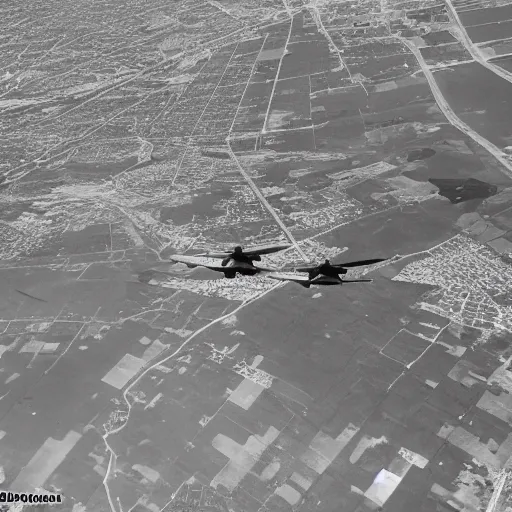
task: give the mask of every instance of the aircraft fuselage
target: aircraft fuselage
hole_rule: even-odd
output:
[[[226,278],[234,278],[237,272],[242,275],[248,275],[250,276],[255,275],[261,271],[251,264],[245,262],[241,262],[233,260],[230,260],[228,264],[226,265],[224,273]]]
[[[332,276],[320,275],[311,280],[310,283],[312,285],[325,285],[323,286],[332,285],[341,285],[342,281],[340,277],[336,275],[337,276]]]

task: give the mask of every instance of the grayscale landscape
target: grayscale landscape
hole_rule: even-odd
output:
[[[62,494],[63,504],[25,509],[84,512],[512,512],[512,4],[502,0],[108,0],[2,0],[0,14],[0,491]],[[207,253],[287,243],[286,249],[261,256],[261,266],[297,276],[296,267],[377,258],[386,261],[349,269],[346,278],[372,282],[307,288],[299,282],[272,280],[266,271],[229,278],[214,270],[177,261],[177,254],[210,266]]]

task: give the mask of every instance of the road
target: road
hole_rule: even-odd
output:
[[[259,293],[243,303],[234,310],[213,320],[192,334],[172,353],[163,358],[158,357],[157,361],[145,367],[131,382],[123,391],[123,398],[127,406],[127,412],[123,416],[124,420],[120,426],[110,429],[106,425],[105,433],[102,437],[109,455],[109,460],[107,470],[103,482],[111,510],[111,512],[123,512],[119,502],[119,511],[115,506],[111,496],[110,489],[108,483],[109,479],[112,475],[113,469],[115,472],[115,465],[117,457],[114,451],[108,442],[108,437],[118,433],[128,424],[132,404],[128,399],[128,394],[133,387],[136,386],[145,375],[156,367],[163,364],[167,361],[174,358],[195,338],[203,332],[218,323],[235,314],[242,309],[256,301],[262,298],[269,293],[283,286],[286,283],[278,283],[267,291]]]
[[[508,176],[512,178],[512,162],[507,155],[502,152],[499,148],[473,130],[458,117],[447,103],[431,71],[424,60],[420,52],[411,42],[404,38],[397,36],[395,37],[406,45],[415,56],[429,84],[437,104],[450,123],[468,136],[494,156],[503,166]]]
[[[227,143],[228,151],[232,160],[237,166],[240,172],[262,204],[269,212],[293,245],[304,261],[309,262],[309,259],[300,247],[294,237],[277,214],[272,206],[268,202],[247,172],[242,167],[232,149],[228,139]]]
[[[405,39],[399,38],[411,51],[416,57],[429,84],[437,104],[451,124],[473,139],[476,142],[489,151],[504,167],[508,171],[506,174],[512,178],[512,164],[505,154],[497,147],[489,141],[477,133],[459,119],[450,107],[444,98],[431,71],[427,65],[418,49],[411,43]],[[445,0],[451,12],[456,17],[456,21],[462,28],[459,33],[466,39],[465,45],[475,60],[508,81],[512,81],[508,76],[502,76],[506,73],[497,72],[494,66],[490,65],[475,48],[469,38],[460,21],[450,0]],[[500,473],[492,498],[490,501],[486,512],[496,512],[496,508],[505,484],[511,473],[504,468]]]
[[[448,10],[448,15],[456,30],[456,34],[460,36],[460,40],[469,53],[470,53],[474,60],[508,82],[512,83],[512,73],[509,72],[493,64],[488,62],[486,58],[479,48],[472,42],[453,5],[451,0],[445,0]]]

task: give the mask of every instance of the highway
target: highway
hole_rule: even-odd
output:
[[[431,71],[424,60],[419,50],[409,41],[403,38],[398,37],[410,50],[415,56],[429,84],[437,104],[450,123],[464,133],[470,137],[493,155],[503,166],[502,170],[510,177],[512,177],[512,163],[507,156],[496,146],[473,130],[466,124],[458,118],[446,101],[439,88]],[[497,507],[504,487],[506,482],[510,476],[508,469],[504,468],[500,472],[496,480],[493,495],[485,512],[497,512]],[[460,33],[466,36],[470,44],[464,44],[475,60],[494,72],[494,66],[487,63],[479,52],[475,50],[466,32],[461,30]],[[446,0],[447,4],[454,10],[450,0]],[[496,73],[505,79],[511,81],[509,78],[505,77],[500,73]]]
[[[431,89],[437,104],[450,123],[468,136],[484,148],[490,153],[503,165],[505,173],[512,178],[512,160],[496,146],[476,132],[460,119],[451,108],[445,99],[431,71],[427,65],[420,52],[411,42],[404,38],[397,36],[395,37],[406,45],[415,56],[422,69]]]
[[[451,0],[445,0],[448,11],[448,15],[455,28],[454,32],[455,32],[454,36],[458,36],[460,41],[471,55],[476,62],[477,62],[505,80],[512,83],[512,73],[509,72],[493,64],[488,62],[486,58],[479,48],[472,42],[453,5]]]

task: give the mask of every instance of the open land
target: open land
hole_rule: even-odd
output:
[[[0,66],[0,488],[14,491],[62,493],[65,503],[51,509],[76,512],[310,512],[447,512],[510,512],[512,508],[512,64],[512,5],[500,0],[390,1],[217,0],[46,2],[7,2],[3,2]],[[259,276],[222,279],[210,271],[168,262],[172,252],[191,255],[219,248],[290,242],[288,250],[262,258],[264,264],[279,267],[306,261],[389,258],[385,263],[348,275],[373,277],[373,284],[305,289]]]

